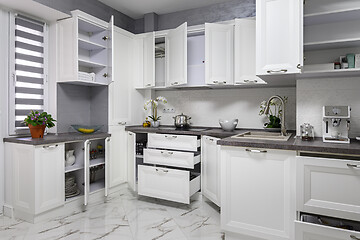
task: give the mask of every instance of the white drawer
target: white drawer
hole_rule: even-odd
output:
[[[333,216],[338,218],[351,219],[360,222],[360,162],[356,161],[337,159],[331,159],[299,156],[297,159],[297,210],[304,212],[313,213],[324,215]]]
[[[360,233],[358,232],[336,228],[308,223],[297,221],[295,221],[295,239],[298,240],[355,240],[360,239]]]
[[[139,165],[138,168],[138,194],[141,195],[163,199],[172,201],[177,202],[189,204],[190,202],[190,197],[198,191],[200,190],[200,175],[190,181],[190,172],[188,171],[172,169],[162,168],[149,166]]]
[[[200,147],[200,139],[197,139],[197,136],[180,135],[160,134],[153,133],[149,133],[148,136],[148,147],[150,148],[171,149],[176,150],[193,151],[197,151],[197,148]]]
[[[195,156],[195,153],[191,152],[187,152],[171,151],[167,150],[149,149],[144,149],[144,163],[152,164],[156,164],[160,165],[177,167],[184,168],[194,169],[194,165],[195,165],[200,162],[200,155]]]

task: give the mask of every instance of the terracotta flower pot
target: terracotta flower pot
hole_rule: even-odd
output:
[[[35,126],[29,125],[28,126],[30,130],[31,136],[33,138],[43,138],[45,129],[47,127],[44,125],[39,125]]]

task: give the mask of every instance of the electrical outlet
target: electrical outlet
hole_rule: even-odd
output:
[[[175,109],[173,108],[164,108],[163,111],[163,113],[175,113]]]

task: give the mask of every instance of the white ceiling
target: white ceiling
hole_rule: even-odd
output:
[[[135,19],[142,18],[144,14],[154,12],[158,14],[165,14],[185,10],[202,7],[208,6],[217,3],[227,2],[232,0],[98,0],[101,2],[129,16]]]

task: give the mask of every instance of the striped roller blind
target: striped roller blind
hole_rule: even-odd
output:
[[[19,15],[15,16],[15,24],[14,28],[15,32],[15,51],[13,52],[15,55],[13,79],[15,87],[15,112],[15,132],[22,129],[27,129],[27,126],[24,125],[23,121],[27,114],[32,110],[36,110],[40,112],[44,111],[44,88],[45,84],[44,55],[44,48],[45,42],[44,40],[45,24]]]

